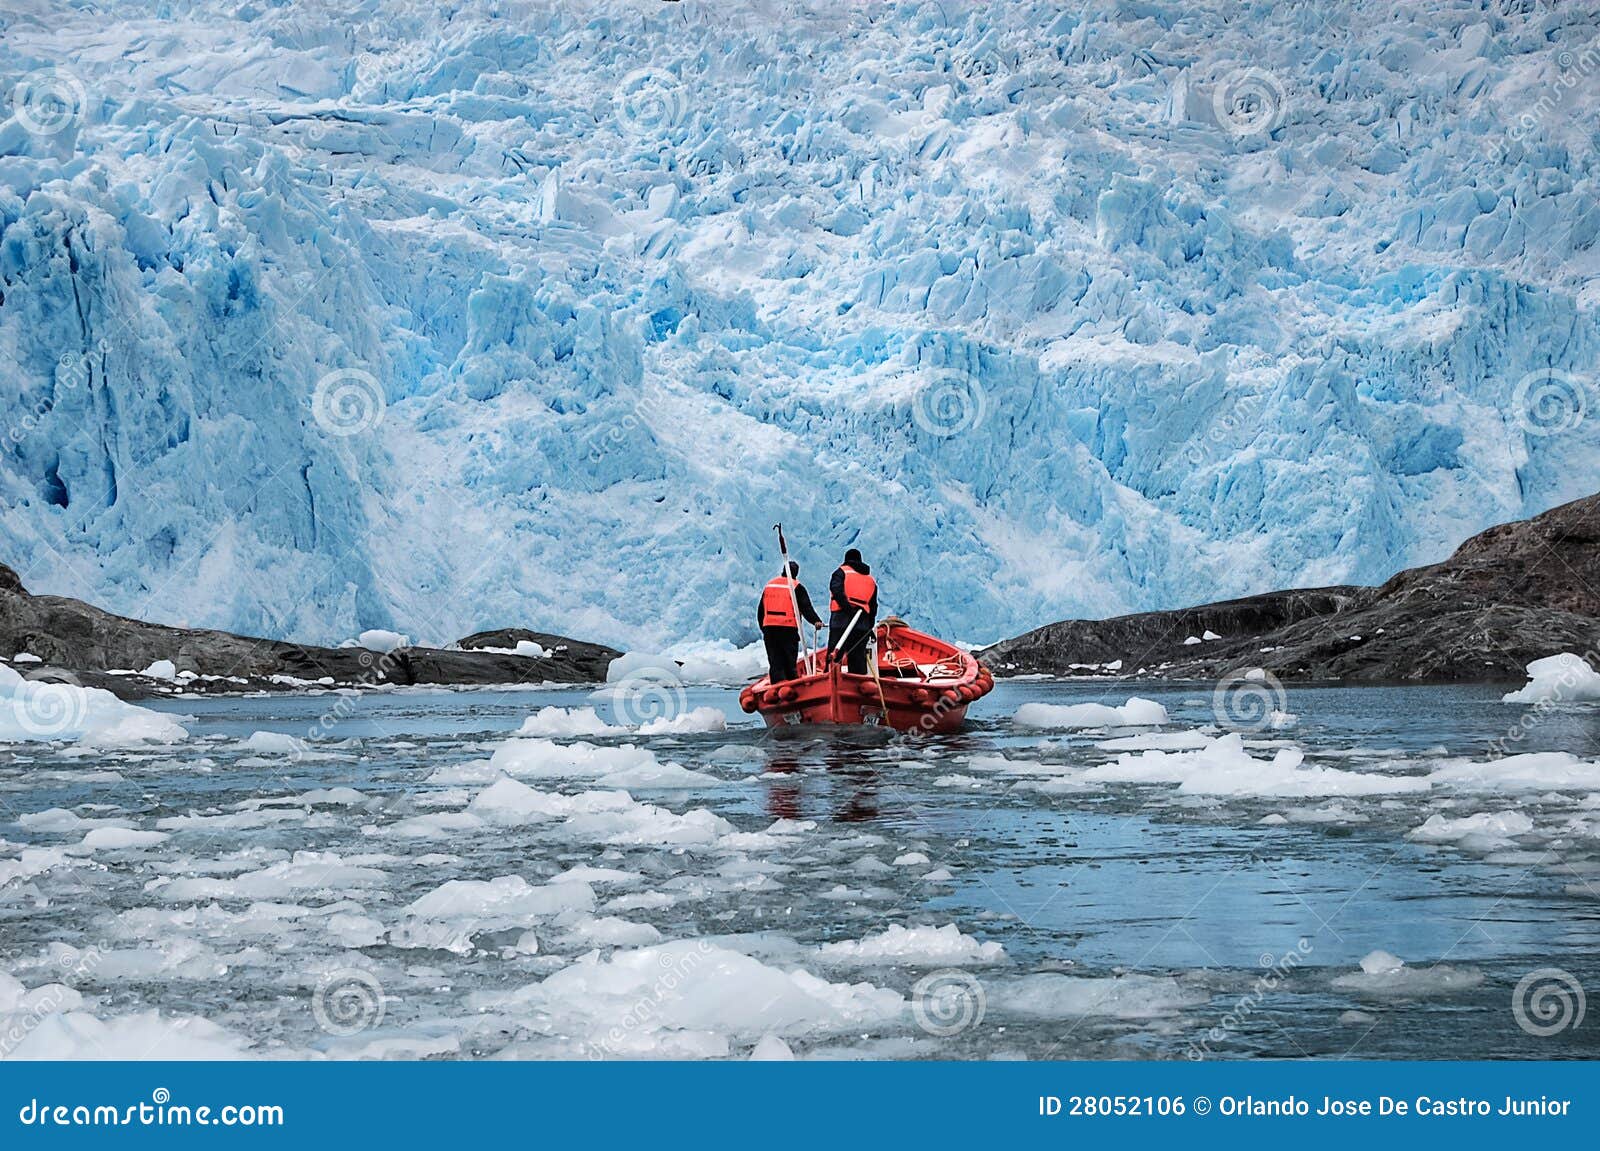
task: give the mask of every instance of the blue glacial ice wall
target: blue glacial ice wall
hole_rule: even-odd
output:
[[[780,517],[815,586],[850,544],[878,565],[886,606],[963,639],[988,640],[1055,618],[1171,606],[1281,586],[1382,579],[1401,566],[1438,559],[1469,533],[1598,489],[1600,17],[1591,6],[1515,0],[1319,5],[1146,0],[1078,5],[608,0],[585,3],[122,3],[110,11],[47,0],[3,17],[0,165],[0,554],[34,589],[76,595],[143,617],[325,641],[388,625],[432,641],[516,623],[629,644],[752,635],[751,591],[777,563],[770,525]]]

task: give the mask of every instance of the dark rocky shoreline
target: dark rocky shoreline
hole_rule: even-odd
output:
[[[1146,612],[1103,620],[1065,620],[992,645],[977,654],[1001,676],[1029,674],[1150,676],[1211,681],[1241,668],[1260,667],[1285,680],[1372,684],[1386,683],[1523,682],[1527,663],[1558,652],[1593,653],[1600,646],[1600,494],[1565,504],[1533,518],[1497,526],[1468,539],[1444,562],[1403,571],[1378,587],[1341,586],[1281,591],[1171,611]],[[1186,644],[1209,631],[1221,638]],[[1112,674],[1103,665],[1120,660],[1123,665]]]
[[[449,648],[407,647],[388,654],[354,647],[330,648],[239,636],[217,630],[177,628],[121,617],[72,598],[28,594],[14,570],[0,564],[0,655],[32,653],[43,661],[38,667],[68,672],[85,685],[103,687],[129,699],[161,694],[172,685],[145,677],[111,672],[140,671],[161,660],[171,660],[177,672],[194,675],[181,681],[185,691],[208,693],[302,689],[309,685],[359,687],[394,685],[472,685],[603,682],[610,661],[622,654],[615,649],[551,634],[515,629],[478,633]],[[514,649],[521,639],[538,643],[548,654],[539,658],[481,649]]]
[[[1522,683],[1528,662],[1560,651],[1595,653],[1600,643],[1600,494],[1563,505],[1532,519],[1500,525],[1470,538],[1442,563],[1402,571],[1377,588],[1348,585],[1274,592],[1176,610],[1139,613],[1102,620],[1065,620],[990,646],[977,653],[1000,677],[1033,674],[1211,681],[1243,668],[1260,667],[1285,680],[1354,684],[1467,682]],[[239,636],[217,630],[177,628],[121,617],[71,598],[29,594],[13,570],[0,564],[0,654],[31,652],[50,667],[129,699],[171,691],[171,684],[133,674],[160,660],[172,660],[185,691],[209,693],[303,689],[308,686],[473,685],[600,682],[619,650],[520,627],[480,632],[447,648],[407,647],[389,654],[355,647],[330,648]],[[542,657],[512,654],[524,640],[540,646]]]

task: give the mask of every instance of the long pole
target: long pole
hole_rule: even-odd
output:
[[[790,573],[790,563],[785,539],[780,522],[774,525],[778,538],[782,560],[782,574],[787,583],[797,636],[804,651],[804,664],[807,676],[815,673],[812,651],[804,642],[803,622],[799,610],[796,586]]]

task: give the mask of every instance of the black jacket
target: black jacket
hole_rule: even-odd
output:
[[[830,582],[830,602],[842,605],[841,611],[831,611],[830,622],[830,629],[841,629],[848,625],[857,610],[846,602],[844,591],[844,571],[842,565],[832,575]],[[879,607],[877,593],[875,589],[864,619],[856,628],[864,634],[876,620]],[[870,567],[863,562],[856,569],[862,574],[871,575]]]
[[[803,619],[817,627],[821,627],[821,620],[813,606],[807,590],[803,584],[796,583],[795,594],[800,614]],[[764,589],[763,595],[758,598],[758,626],[764,626]],[[787,625],[774,625],[782,628]]]

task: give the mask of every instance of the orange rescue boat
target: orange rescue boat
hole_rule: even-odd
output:
[[[816,672],[807,675],[803,657],[800,678],[774,684],[765,676],[744,688],[739,698],[744,712],[759,712],[769,728],[808,724],[838,724],[884,726],[903,731],[948,732],[961,726],[968,706],[994,688],[993,674],[968,652],[890,618],[876,628],[877,676],[848,673],[842,659],[835,663],[826,650],[816,654]]]

